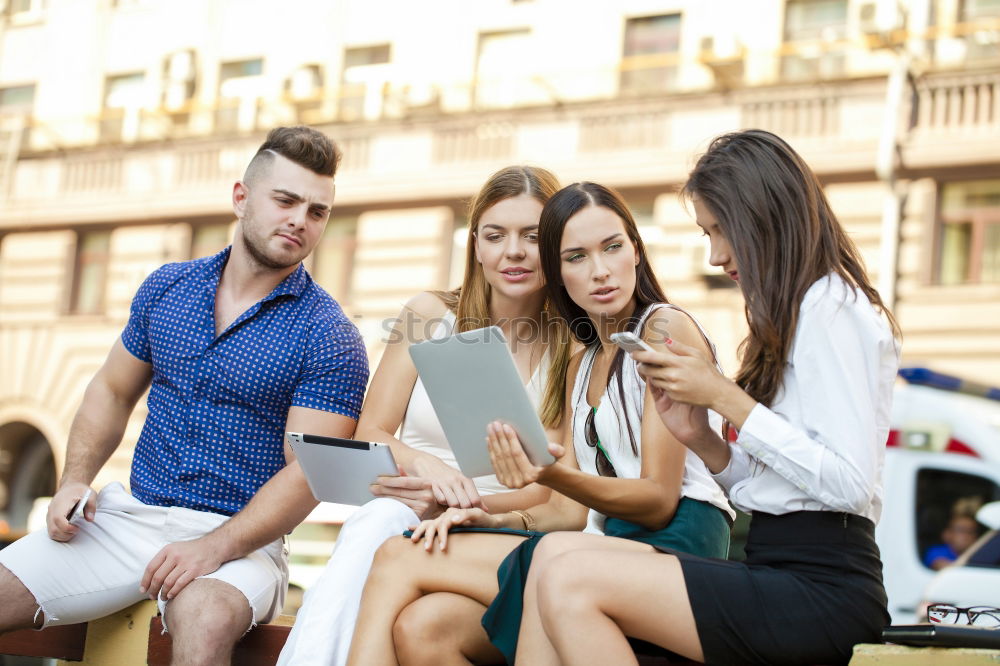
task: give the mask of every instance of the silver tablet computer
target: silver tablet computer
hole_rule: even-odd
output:
[[[380,475],[397,476],[398,472],[390,447],[386,444],[328,437],[295,432],[286,432],[286,436],[302,468],[314,497],[321,501],[352,505],[362,505],[373,499],[369,486]]]
[[[487,426],[493,420],[511,425],[518,434],[529,459],[536,464],[552,463],[553,458],[547,449],[547,436],[519,375],[509,348],[500,329],[494,326],[461,333],[445,338],[424,341],[410,346],[411,356],[462,472],[470,478],[494,473],[486,446]]]

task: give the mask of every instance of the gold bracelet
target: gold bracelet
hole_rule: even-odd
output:
[[[511,513],[520,517],[523,522],[525,531],[535,531],[536,524],[534,519],[527,511],[521,510],[512,510]]]

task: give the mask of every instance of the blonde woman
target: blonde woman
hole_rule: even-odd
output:
[[[278,664],[344,664],[350,644],[363,586],[375,551],[383,542],[421,520],[435,517],[448,507],[476,507],[496,514],[535,504],[548,497],[548,490],[538,485],[511,493],[492,476],[470,479],[462,475],[407,350],[411,344],[489,325],[499,325],[508,339],[519,372],[531,397],[538,403],[540,416],[553,437],[558,436],[565,370],[569,354],[568,336],[562,326],[550,326],[538,254],[538,223],[543,204],[559,187],[554,175],[542,168],[514,165],[492,175],[471,203],[465,274],[462,287],[450,292],[423,292],[409,301],[396,320],[368,391],[354,438],[388,443],[404,475],[385,479],[371,488],[376,498],[354,513],[344,525],[324,574],[307,593]]]

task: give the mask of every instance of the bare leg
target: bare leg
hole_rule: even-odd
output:
[[[431,552],[403,537],[391,538],[377,552],[364,591],[356,630],[347,663],[358,666],[393,665],[397,663],[392,637],[393,627],[402,610],[421,596],[435,592],[453,592],[488,605],[499,591],[495,572],[503,558],[524,539],[516,535],[477,533],[457,533],[448,538],[448,550],[443,552],[435,547]]]
[[[44,619],[39,612],[37,624],[35,620],[35,614],[39,607],[34,597],[16,576],[4,567],[0,565],[0,597],[3,601],[0,605],[0,633],[23,628],[40,627]]]
[[[631,540],[574,532],[557,532],[545,536],[539,543],[535,550],[525,587],[523,612],[518,642],[517,659],[518,663],[543,664],[556,664],[560,663],[556,652],[542,628],[537,602],[539,578],[541,574],[556,557],[568,551],[584,549],[596,549],[613,551],[654,553],[654,549],[649,545]]]
[[[250,627],[253,615],[249,602],[242,592],[228,583],[213,579],[196,579],[185,588],[167,605],[166,624],[172,639],[172,666],[222,665],[230,664],[234,645]]]
[[[402,666],[437,666],[479,664],[504,664],[504,657],[491,643],[481,624],[481,618],[486,609],[485,605],[468,597],[451,593],[433,593],[420,598],[406,607],[399,616],[393,629],[393,635],[397,657]]]
[[[595,663],[636,664],[637,661],[625,635],[652,642],[692,660],[703,661],[703,655],[680,564],[676,557],[659,553],[638,553],[604,549],[571,551],[555,557],[540,571],[537,586],[537,603],[543,628],[557,654],[558,663]],[[526,654],[524,663],[543,663]]]

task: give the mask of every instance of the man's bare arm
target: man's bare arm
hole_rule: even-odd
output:
[[[99,471],[120,443],[129,418],[136,404],[148,387],[152,376],[152,366],[138,359],[128,352],[119,337],[112,347],[104,363],[87,387],[83,400],[72,423],[68,440],[66,459],[58,490],[50,504],[46,523],[50,535],[54,540],[67,541],[75,535],[77,528],[69,524],[66,515],[90,485]],[[91,498],[85,511],[87,519],[93,520],[96,498]]]
[[[168,599],[173,598],[190,582],[199,576],[215,571],[225,562],[240,558],[286,534],[302,521],[318,503],[312,495],[302,471],[286,442],[286,466],[260,488],[244,509],[214,531],[198,539],[171,544],[163,549],[149,562],[139,587],[153,599],[159,594]],[[351,438],[356,421],[346,416],[306,408],[294,407],[289,410],[286,430],[310,433],[334,437]]]

